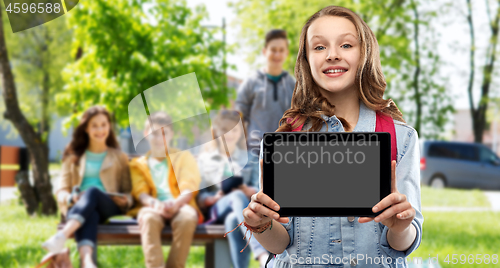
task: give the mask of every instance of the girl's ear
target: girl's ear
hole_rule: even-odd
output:
[[[265,55],[266,53],[266,48],[265,46],[262,50],[262,54]]]

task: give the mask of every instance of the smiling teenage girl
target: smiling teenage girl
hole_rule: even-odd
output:
[[[67,221],[63,229],[44,242],[42,246],[52,253],[58,253],[62,251],[66,240],[74,234],[82,263],[81,267],[88,268],[96,267],[97,228],[99,224],[104,222],[112,216],[123,214],[132,206],[132,199],[130,194],[132,186],[128,164],[128,157],[121,151],[111,126],[109,113],[104,107],[94,106],[85,111],[79,124],[74,131],[72,140],[64,151],[60,182],[56,194],[60,209],[66,217]],[[74,187],[79,187],[80,193],[73,191]],[[112,197],[109,193],[115,193]]]
[[[301,217],[279,218],[279,205],[261,191],[252,196],[250,204],[243,211],[246,226],[254,231],[255,237],[268,251],[278,254],[274,267],[322,267],[327,264],[367,267],[406,267],[403,257],[407,256],[419,246],[421,240],[423,217],[420,211],[419,164],[418,137],[416,131],[405,123],[399,110],[392,101],[382,99],[386,84],[381,68],[378,46],[375,36],[362,19],[350,10],[341,7],[329,6],[316,13],[310,18],[302,29],[295,71],[297,82],[293,96],[291,108],[284,113],[277,131],[374,132],[378,116],[392,117],[395,129],[397,146],[397,159],[392,164],[392,193],[373,207],[374,212],[389,208],[376,218],[332,217]]]

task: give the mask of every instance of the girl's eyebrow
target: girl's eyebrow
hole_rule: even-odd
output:
[[[357,39],[357,38],[353,33],[349,32],[339,35],[339,37],[342,37],[350,35],[355,38]]]
[[[341,34],[337,37],[342,37],[347,36],[349,35],[353,37],[357,40],[356,34],[355,36],[354,34],[350,32],[346,32],[346,33]],[[324,36],[320,35],[313,35],[310,40],[312,41],[314,39],[327,39]]]
[[[313,35],[310,40],[312,40],[316,38],[319,39],[325,39],[325,37],[321,35]]]

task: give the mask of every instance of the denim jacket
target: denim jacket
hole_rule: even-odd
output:
[[[290,242],[283,253],[276,256],[274,268],[353,267],[408,267],[403,259],[417,249],[421,242],[423,218],[421,211],[420,192],[420,186],[419,145],[417,132],[411,127],[399,121],[394,120],[397,142],[397,162],[396,171],[397,187],[399,192],[406,195],[408,200],[417,213],[412,223],[416,229],[416,239],[407,251],[399,251],[390,247],[387,238],[388,228],[381,223],[377,223],[373,221],[366,223],[359,223],[355,217],[290,217],[288,223],[282,224],[288,232]],[[376,123],[376,113],[367,107],[360,100],[360,110],[358,122],[353,131],[358,132],[374,132]],[[323,125],[322,132],[344,132],[344,127],[335,115],[330,118],[323,116],[329,126]],[[311,126],[306,122],[303,129],[307,129]]]

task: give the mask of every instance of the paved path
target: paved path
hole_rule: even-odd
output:
[[[500,212],[500,191],[484,191],[484,193],[488,198],[490,202],[491,206],[491,208],[493,211]]]
[[[10,200],[15,199],[16,197],[17,187],[0,187],[0,203]],[[57,171],[52,171],[50,172],[53,189],[53,192],[55,192],[57,179],[59,175],[59,170],[55,170]],[[31,179],[30,177],[30,181],[33,181],[32,177]],[[31,173],[30,171],[30,176],[32,176]]]
[[[434,207],[423,207],[422,210],[424,212],[478,212],[489,211],[493,211],[493,209],[488,207],[441,207],[438,206]]]
[[[8,200],[15,199],[16,197],[15,193],[17,189],[16,187],[0,187],[0,203]]]
[[[421,209],[425,212],[429,211],[432,212],[478,212],[487,211],[500,212],[500,191],[483,191],[483,192],[488,199],[490,203],[490,207],[424,207]]]

